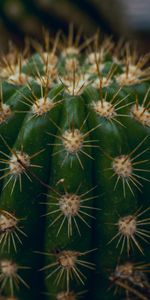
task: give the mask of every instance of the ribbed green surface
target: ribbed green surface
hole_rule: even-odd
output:
[[[125,295],[129,299],[149,299],[149,288],[147,284],[148,279],[135,266],[133,273],[125,277],[121,274],[112,282],[113,273],[117,265],[130,261],[134,263],[149,263],[149,188],[149,114],[148,110],[149,94],[148,69],[139,69],[139,64],[130,58],[129,65],[126,65],[126,59],[118,57],[118,61],[103,43],[100,49],[99,53],[107,52],[101,58],[101,63],[97,61],[96,54],[90,55],[90,49],[81,53],[71,44],[66,48],[53,54],[53,59],[45,53],[36,54],[23,64],[22,72],[18,73],[17,66],[14,74],[9,74],[2,80],[1,97],[1,112],[2,120],[0,126],[1,141],[0,146],[1,193],[0,202],[0,245],[1,249],[0,264],[0,290],[5,297],[13,296],[20,300],[30,299],[65,300],[76,300],[82,294],[83,299],[109,300],[122,299]],[[122,234],[122,238],[117,246],[119,240],[118,227],[122,218],[130,216],[122,230],[129,231],[126,236]],[[10,107],[11,111],[9,118],[4,118],[5,109],[4,103]],[[14,269],[6,259],[16,262],[18,269]],[[113,293],[119,282],[126,286]],[[19,220],[15,226],[8,222],[16,220],[13,215]],[[136,112],[139,118],[138,122],[135,117]],[[139,277],[137,284],[135,274]],[[117,158],[117,165],[113,164]],[[62,296],[61,292],[67,293]],[[7,263],[7,267],[2,264]]]

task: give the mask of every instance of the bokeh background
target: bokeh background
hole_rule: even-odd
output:
[[[19,47],[23,47],[24,40],[26,36],[38,39],[40,42],[42,35],[42,28],[44,27],[54,34],[56,32],[60,29],[67,33],[70,22],[74,24],[75,31],[82,28],[83,33],[86,37],[94,34],[98,27],[105,34],[112,35],[116,41],[120,38],[132,40],[132,42],[137,44],[137,47],[140,53],[148,52],[150,48],[150,0],[0,0],[0,49],[3,53],[8,51],[8,45],[10,40],[16,43]]]

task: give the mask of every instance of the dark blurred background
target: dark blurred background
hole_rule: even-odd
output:
[[[137,44],[139,52],[142,53],[148,52],[150,48],[150,41],[149,37],[150,33],[150,0],[0,0],[0,50],[4,52],[8,52],[8,41],[16,42],[19,47],[23,47],[24,39],[27,36],[38,39],[40,42],[42,35],[42,27],[44,27],[53,33],[57,32],[60,29],[67,33],[70,22],[74,24],[75,31],[77,31],[81,28],[84,35],[89,36],[95,33],[98,27],[104,34],[108,34],[113,36],[116,41],[120,38],[128,39]]]

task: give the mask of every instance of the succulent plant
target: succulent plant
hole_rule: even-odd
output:
[[[127,299],[149,299],[150,289],[148,274],[149,268],[149,226],[150,222],[149,211],[149,128],[150,124],[149,101],[149,70],[146,66],[149,55],[139,58],[131,50],[128,44],[124,47],[114,46],[109,38],[99,43],[98,36],[79,45],[78,36],[74,42],[73,37],[62,42],[58,34],[53,44],[50,48],[48,34],[45,39],[47,46],[35,45],[37,52],[28,57],[15,52],[4,58],[1,64],[0,121],[0,186],[1,190],[0,203],[0,299],[10,300],[40,299],[75,300],[79,298],[100,300]]]

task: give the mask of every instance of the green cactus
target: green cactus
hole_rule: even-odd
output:
[[[68,42],[61,42],[58,34],[53,43],[53,48],[49,47],[49,39],[46,35],[46,49],[36,44],[37,52],[28,58],[18,53],[18,63],[12,59],[13,53],[5,58],[1,64],[0,121],[0,186],[1,190],[0,203],[0,299],[5,300],[47,299],[67,300],[86,299],[105,300],[138,299],[149,300],[150,288],[148,275],[149,267],[149,226],[150,222],[149,211],[149,131],[150,122],[149,105],[149,69],[143,66],[147,63],[148,56],[138,59],[128,46],[119,51],[108,38],[99,44],[97,34],[93,41],[87,41],[80,45],[70,36]]]

